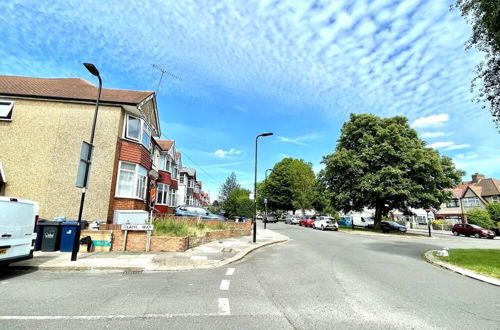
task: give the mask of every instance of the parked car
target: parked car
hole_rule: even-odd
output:
[[[293,217],[293,215],[289,215],[285,217],[285,224],[291,224]]]
[[[224,220],[224,218],[218,215],[210,213],[208,210],[200,206],[184,205],[186,206],[178,206],[174,211],[174,216],[198,217],[199,217],[204,220]]]
[[[310,216],[302,216],[299,221],[299,226],[307,226],[307,224],[310,220],[311,219]]]
[[[392,221],[385,221],[380,223],[380,225],[382,232],[386,233],[391,231],[406,232],[407,230],[406,226],[404,226],[396,222]]]
[[[258,214],[256,216],[257,221],[258,220],[263,220],[264,217],[262,216],[264,215]]]
[[[454,236],[464,235],[465,236],[473,236],[477,238],[485,237],[491,239],[495,238],[495,232],[491,230],[485,229],[479,226],[472,224],[455,224],[452,228],[452,232]]]
[[[292,224],[299,224],[301,219],[301,217],[297,215],[294,215],[292,219],[291,225]]]
[[[33,241],[37,216],[38,216],[38,203],[33,201],[7,197],[0,197],[0,266],[5,266],[13,262],[29,259],[33,257]]]
[[[264,216],[264,221],[266,221],[268,223],[276,223],[278,222],[278,218],[276,214],[272,213],[268,214],[267,216],[268,217]]]
[[[489,230],[493,231],[495,234],[495,236],[500,236],[500,231],[499,227],[494,227]]]
[[[313,225],[316,220],[316,216],[314,216],[304,221],[304,225],[305,227],[309,227],[313,228]]]
[[[314,221],[312,229],[317,229],[325,230],[329,229],[332,230],[337,231],[339,227],[338,224],[333,218],[324,216],[320,216]]]

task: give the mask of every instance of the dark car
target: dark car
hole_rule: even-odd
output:
[[[406,226],[404,226],[396,222],[392,221],[385,221],[380,223],[380,225],[382,232],[386,233],[391,231],[406,232],[407,230]]]
[[[193,206],[187,205],[185,206],[179,206],[174,210],[174,214],[175,216],[198,217],[205,220],[225,220],[221,216],[214,214],[211,213],[207,210],[202,207],[198,206]]]
[[[477,238],[485,237],[491,239],[495,238],[495,232],[491,231],[493,230],[488,230],[476,225],[470,224],[455,224],[452,228],[452,232],[454,236],[464,235],[465,236],[473,236]]]

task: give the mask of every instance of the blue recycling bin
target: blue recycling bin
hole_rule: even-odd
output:
[[[62,228],[61,233],[61,240],[60,251],[63,252],[72,252],[75,236],[78,223],[77,221],[66,221],[61,224]]]
[[[72,252],[75,237],[78,224],[78,221],[66,221],[61,223],[61,235],[60,252]],[[87,228],[87,221],[81,221],[81,229]],[[80,244],[77,244],[78,248]]]

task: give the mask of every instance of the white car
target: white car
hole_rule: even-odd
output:
[[[313,229],[317,229],[326,230],[328,229],[336,231],[339,229],[337,222],[334,219],[330,217],[320,216],[314,221],[313,225]]]

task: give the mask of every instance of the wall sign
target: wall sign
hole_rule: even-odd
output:
[[[138,231],[152,231],[154,227],[152,224],[122,224],[121,226],[121,230]]]

